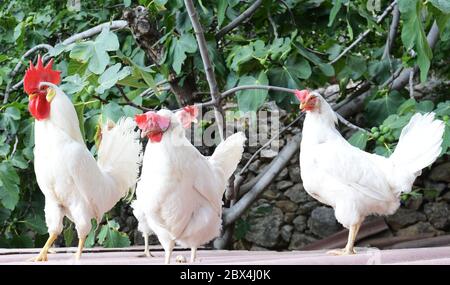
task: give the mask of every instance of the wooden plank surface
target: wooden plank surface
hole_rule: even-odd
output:
[[[416,248],[384,250],[380,250],[373,248],[357,248],[358,254],[351,256],[329,256],[324,250],[304,251],[286,251],[282,252],[270,251],[254,251],[198,250],[198,260],[193,264],[242,265],[269,265],[294,264],[301,265],[336,265],[343,264],[347,265],[358,264],[445,264],[450,265],[450,247],[434,247],[432,248]],[[55,253],[49,254],[49,262],[35,263],[26,261],[37,254],[38,249],[0,249],[0,264],[39,264],[56,264],[65,265],[76,264],[113,265],[162,264],[164,259],[164,252],[159,248],[153,248],[152,253],[155,257],[139,257],[142,253],[142,247],[134,247],[122,249],[106,249],[100,248],[88,249],[83,255],[81,260],[75,261],[74,256],[75,248],[58,248]],[[189,250],[178,249],[172,256],[172,263],[175,264],[176,255],[182,255],[189,261]]]

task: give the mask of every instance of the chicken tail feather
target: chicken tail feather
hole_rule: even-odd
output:
[[[208,159],[213,163],[219,167],[223,172],[224,176],[227,179],[232,175],[241,159],[244,149],[244,145],[246,138],[243,132],[239,132],[232,135],[218,145],[212,156]]]
[[[98,152],[98,164],[102,171],[107,173],[116,181],[117,185],[116,189],[120,192],[120,197],[124,197],[128,193],[130,189],[134,189],[138,174],[139,168],[142,158],[142,147],[139,138],[139,131],[135,131],[136,125],[132,118],[121,118],[115,126],[111,126],[107,123],[102,129],[102,137]]]
[[[435,119],[435,114],[431,112],[431,113],[422,114],[418,113],[414,115],[403,129],[401,133],[399,141],[395,150],[389,159],[393,162],[395,166],[406,170],[413,180],[420,174],[422,169],[432,164],[437,159],[440,154],[442,149],[441,146],[443,139],[444,127],[444,123],[440,120]]]

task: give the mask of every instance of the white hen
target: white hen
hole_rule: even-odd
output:
[[[220,234],[221,226],[222,198],[228,179],[235,170],[243,152],[243,145],[246,139],[244,133],[237,133],[229,137],[217,147],[213,155],[207,159],[186,139],[184,127],[190,126],[191,121],[195,120],[196,112],[195,107],[186,107],[175,114],[168,110],[161,110],[156,113],[151,112],[135,117],[142,132],[142,136],[148,136],[149,140],[144,155],[141,177],[136,190],[136,199],[133,203],[134,214],[139,222],[139,229],[143,234],[146,240],[145,254],[149,255],[148,248],[148,235],[151,229],[155,232],[165,251],[165,264],[169,263],[172,250],[176,242],[185,247],[191,248],[191,262],[195,261],[197,247],[208,242]]]
[[[332,254],[354,254],[354,242],[359,228],[365,217],[372,214],[385,215],[393,214],[398,208],[400,204],[400,194],[409,192],[416,177],[420,174],[422,169],[433,163],[440,153],[444,126],[442,121],[434,119],[434,113],[423,114],[415,114],[401,132],[400,140],[394,152],[389,158],[365,152],[349,144],[336,129],[337,118],[335,113],[327,102],[319,94],[303,90],[295,92],[301,103],[301,109],[307,112],[303,126],[300,159],[301,175],[305,190],[313,197],[323,203],[333,207],[338,221],[350,231],[347,246],[342,250],[331,251]]]
[[[102,138],[98,152],[98,160],[96,161],[84,143],[79,126],[77,115],[71,100],[55,85],[60,82],[59,72],[51,69],[51,63],[44,68],[39,57],[37,67],[31,65],[24,78],[24,90],[30,97],[29,110],[35,118],[35,133],[34,166],[38,184],[45,197],[45,216],[50,238],[34,261],[46,261],[48,250],[63,228],[63,219],[65,215],[75,223],[79,241],[76,257],[80,257],[84,244],[85,239],[91,228],[91,219],[95,218],[98,222],[105,212],[109,211],[136,183],[142,148],[139,139],[139,131],[134,131],[136,124],[131,118],[121,119],[116,126],[111,129],[107,127],[102,129]]]

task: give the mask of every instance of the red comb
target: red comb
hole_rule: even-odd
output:
[[[144,129],[146,125],[147,121],[147,116],[144,112],[144,114],[139,114],[135,115],[135,121],[140,129]]]
[[[307,90],[295,90],[295,95],[300,102],[304,102],[308,95],[309,95],[309,91]]]
[[[193,105],[189,105],[191,106],[187,106],[183,107],[183,110],[188,113],[189,113],[190,116],[196,118],[198,114],[198,110],[197,106]]]
[[[53,59],[50,60],[44,68],[42,59],[39,54],[36,66],[33,66],[33,64],[30,60],[30,66],[27,70],[23,79],[24,89],[25,92],[30,95],[36,92],[40,89],[38,85],[42,82],[49,82],[54,84],[58,84],[61,82],[60,71],[54,70],[52,68],[53,63]],[[47,89],[45,87],[41,89]]]

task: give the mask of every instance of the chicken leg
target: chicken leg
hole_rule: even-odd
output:
[[[167,248],[165,248],[165,264],[169,264],[170,262],[171,255],[174,247],[175,246],[175,242],[174,240],[170,240],[168,243]]]
[[[191,250],[191,256],[190,261],[191,263],[195,262],[197,250],[197,247],[192,247]]]
[[[84,246],[86,238],[84,237],[85,238],[80,238],[79,241],[78,247],[77,251],[75,255],[75,259],[78,260],[80,259]]]
[[[44,246],[41,250],[39,254],[33,261],[36,262],[43,261],[47,261],[48,259],[47,254],[54,241],[55,241],[58,235],[54,233],[50,233],[50,235],[47,241]]]
[[[148,234],[146,233],[143,234],[144,238],[145,247],[144,250],[144,254],[137,256],[140,257],[152,257],[154,256],[150,253],[149,249]]]
[[[332,250],[327,252],[327,254],[338,255],[352,255],[356,253],[354,249],[354,244],[356,237],[361,225],[361,223],[357,223],[359,224],[353,225],[351,226],[349,230],[348,241],[346,246],[344,249]]]

